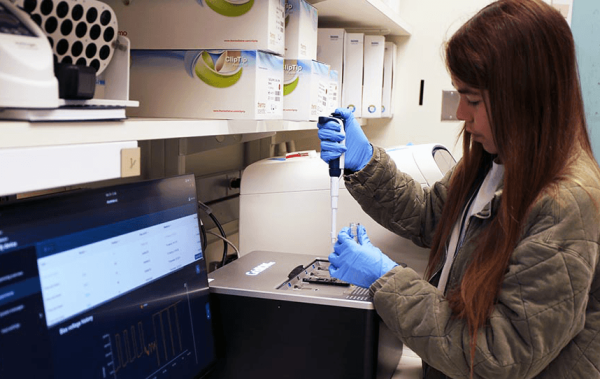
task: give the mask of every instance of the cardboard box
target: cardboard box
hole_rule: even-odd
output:
[[[317,54],[317,60],[326,64],[330,65],[330,68],[338,72],[340,80],[342,79],[344,55],[344,44],[346,32],[343,28],[319,28],[318,31]]]
[[[344,60],[342,80],[342,107],[352,109],[355,117],[358,118],[362,117],[362,95],[363,73],[364,37],[364,33],[347,33],[344,45]]]
[[[140,107],[131,109],[129,116],[225,119],[281,119],[283,106],[282,92],[283,88],[283,57],[259,51],[248,50],[133,50],[131,62],[131,97],[140,101]]]
[[[381,109],[382,111],[382,117],[387,118],[393,117],[393,85],[395,65],[396,55],[396,45],[392,42],[385,42],[384,66],[383,75],[382,105]]]
[[[317,55],[318,16],[317,9],[304,0],[286,0],[285,19],[285,59],[304,59],[317,60]]]
[[[283,55],[285,51],[285,0],[238,0],[234,2],[219,0],[180,0],[174,1],[164,0],[140,1],[104,0],[115,12],[118,19],[119,33],[131,39],[131,49],[160,49],[177,50],[200,49],[220,49],[261,50]]]
[[[383,83],[383,69],[385,49],[385,36],[367,35],[364,38],[364,65],[363,70],[364,80],[362,106],[362,118],[381,118],[382,91]]]
[[[325,113],[329,114],[333,113],[336,109],[340,107],[340,86],[339,75],[337,71],[330,68],[329,72],[329,76],[330,82],[329,80],[328,99],[328,105],[327,110]]]
[[[338,91],[336,104],[336,108],[341,106],[342,82],[344,51],[344,42],[346,34],[345,30],[341,28],[318,28],[317,60],[329,65],[330,69],[337,72],[338,80],[337,87]]]
[[[327,93],[329,85],[329,67],[323,63],[312,60],[302,60],[286,59],[284,66],[284,87],[283,110],[283,117],[285,120],[306,121],[316,121],[320,115],[326,115],[328,110],[327,105],[328,104]]]

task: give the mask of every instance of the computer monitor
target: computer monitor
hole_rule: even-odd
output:
[[[208,372],[216,359],[211,321],[206,264],[201,245],[194,175],[176,177],[74,192],[0,206],[0,378],[40,378],[187,379],[202,377]]]

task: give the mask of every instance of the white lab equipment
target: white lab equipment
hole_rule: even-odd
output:
[[[242,174],[240,193],[239,246],[241,255],[257,250],[327,256],[331,251],[330,181],[327,164],[315,153],[293,158],[272,158],[262,160],[248,166]],[[411,241],[398,236],[379,225],[365,213],[347,191],[341,179],[337,215],[337,231],[351,223],[360,223],[364,225],[373,244],[394,260],[403,262],[422,274],[428,261],[428,250],[414,245]],[[407,173],[424,186],[429,186],[441,178],[456,162],[445,146],[438,144],[422,144],[386,149],[399,169]]]
[[[73,0],[35,2],[20,0],[0,0],[0,89],[0,119],[36,121],[111,120],[126,118],[125,107],[138,107],[139,102],[129,100],[129,40],[123,36],[119,36],[116,16],[110,7],[101,1],[89,0],[84,2]]]
[[[19,9],[8,0],[0,0],[0,57],[0,89],[0,108],[6,107],[15,108],[58,108],[58,81],[54,75],[53,56],[52,48],[45,34],[26,12]]]
[[[84,1],[74,0],[51,0],[41,1],[13,0],[16,6],[29,14],[31,20],[35,21],[40,27],[52,46],[55,62],[60,63],[75,64],[79,66],[88,66],[94,68],[96,75],[101,74],[110,63],[117,43],[118,29],[117,17],[111,7],[99,0],[88,0]]]

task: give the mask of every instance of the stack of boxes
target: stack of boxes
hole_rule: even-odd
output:
[[[334,110],[341,106],[341,95],[344,54],[344,44],[346,33],[345,29],[339,28],[318,28],[317,60],[330,66],[330,74],[331,80],[330,85],[331,89],[329,99],[330,103],[329,108]]]
[[[352,109],[356,118],[371,118],[392,117],[392,98],[393,72],[395,64],[396,47],[394,43],[385,41],[385,37],[360,33],[349,32],[340,28],[320,28],[318,39],[318,60],[327,64],[343,73],[340,79],[341,97],[338,101],[339,106]]]
[[[316,121],[319,116],[331,113],[329,106],[330,101],[328,96],[330,89],[329,66],[317,61],[317,43],[318,21],[317,10],[304,0],[286,0],[286,9],[285,31],[286,39],[285,46],[283,116],[284,120],[309,121]]]
[[[140,101],[140,107],[132,110],[131,115],[141,117],[158,117],[226,119],[281,119],[283,114],[283,56],[285,52],[285,0],[242,1],[206,0],[202,2],[194,0],[179,0],[174,3],[168,0],[154,0],[150,2],[124,2],[120,0],[105,0],[114,10],[119,21],[120,32],[131,40],[132,55],[131,64],[130,97]]]
[[[226,119],[279,119],[301,121],[316,121],[319,116],[331,114],[338,107],[352,108],[356,117],[392,117],[392,89],[395,46],[383,37],[348,32],[340,28],[318,28],[317,10],[305,0],[204,0],[178,0],[175,4],[168,0],[154,0],[150,2],[127,2],[120,0],[104,0],[116,13],[121,33],[131,40],[130,98],[140,101],[140,107],[128,110],[130,116],[146,117]]]

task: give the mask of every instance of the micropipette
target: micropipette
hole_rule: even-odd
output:
[[[331,240],[332,252],[337,239],[337,213],[339,193],[339,179],[342,174],[344,167],[344,156],[343,153],[340,157],[330,161],[329,164],[330,187],[331,205],[332,218],[331,219]],[[344,123],[341,117],[335,117],[339,115],[335,114],[335,113],[328,117],[323,116],[319,117],[319,123],[323,124],[329,121],[334,121],[340,124],[340,130],[344,135]],[[345,140],[341,140],[340,144],[345,144]]]

